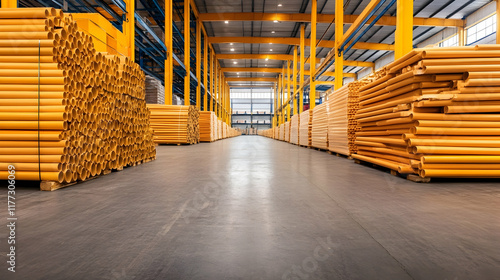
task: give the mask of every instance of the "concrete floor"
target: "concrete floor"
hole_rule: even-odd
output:
[[[0,279],[315,279],[500,279],[500,183],[493,181],[462,181],[419,184],[410,182],[329,154],[257,136],[244,136],[236,138],[190,146],[159,146],[156,161],[99,178],[51,193],[38,191],[36,186],[17,186],[18,227],[17,232],[17,273],[6,271],[7,231],[5,225],[1,227],[0,253],[3,257]],[[6,222],[6,189],[4,181],[0,190],[0,220]]]

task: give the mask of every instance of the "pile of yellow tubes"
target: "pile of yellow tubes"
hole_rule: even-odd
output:
[[[385,67],[365,85],[359,88],[359,108],[355,116],[358,128],[355,142],[358,151],[353,157],[392,169],[402,173],[418,174],[422,177],[500,177],[500,47],[496,45],[480,46],[424,49],[415,49],[407,55]]]
[[[4,9],[0,10],[0,179],[8,179],[7,167],[11,164],[16,167],[16,179],[67,182],[72,182],[101,174],[105,170],[117,168],[156,158],[152,132],[149,127],[149,114],[144,99],[144,75],[139,66],[127,59],[96,52],[91,37],[81,32],[70,14],[51,8],[30,8]]]
[[[195,144],[200,141],[199,120],[199,110],[194,106],[170,105],[147,104],[147,106],[151,112],[150,120],[151,126],[154,131],[154,142],[161,144]]]
[[[349,155],[349,141],[348,137],[349,133],[348,107],[349,87],[346,85],[339,89],[328,94],[328,143],[328,149],[333,152],[342,154]]]
[[[321,149],[328,150],[328,121],[329,103],[325,102],[312,109],[312,114],[311,137],[311,146],[317,148]]]

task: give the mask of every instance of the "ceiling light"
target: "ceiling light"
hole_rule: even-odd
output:
[[[226,24],[228,24],[230,22],[226,20],[225,23]]]
[[[234,48],[231,48],[230,51],[234,51]]]
[[[239,75],[239,72],[237,72],[237,75]]]
[[[230,43],[231,47],[233,44],[234,43]]]
[[[280,22],[277,20],[272,21],[275,23],[276,23]]]
[[[239,62],[234,61],[233,64],[237,64]]]
[[[276,6],[281,7],[282,7],[282,4],[279,4]]]
[[[270,49],[271,53],[273,50],[274,49]]]
[[[267,64],[264,65],[267,67]]]
[[[268,61],[270,59],[266,58],[265,61]]]
[[[271,41],[269,44],[273,44]]]
[[[272,31],[270,32],[274,34],[275,32],[276,31]]]

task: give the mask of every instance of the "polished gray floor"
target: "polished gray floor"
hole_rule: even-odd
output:
[[[329,154],[257,136],[242,136],[236,138],[190,146],[159,146],[157,160],[51,193],[38,191],[36,186],[18,186],[17,270],[15,274],[6,271],[7,231],[5,225],[0,227],[2,261],[0,279],[300,279],[500,279],[500,184],[496,181],[461,181],[420,184],[410,182]],[[4,182],[0,191],[0,220],[6,224],[6,188]]]

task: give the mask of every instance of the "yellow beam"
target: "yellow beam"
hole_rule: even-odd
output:
[[[184,79],[184,105],[190,105],[190,48],[190,9],[190,0],[184,0],[184,62],[186,73]]]
[[[311,22],[311,18],[310,14],[300,13],[252,13],[203,13],[199,14],[200,20],[204,22],[231,21],[273,21],[277,20],[281,22]],[[458,19],[428,18],[414,18],[414,24],[417,26],[441,26],[445,27],[460,26],[464,26],[465,21]],[[396,17],[388,16],[382,16],[375,24],[375,26],[396,26],[397,21]],[[317,23],[330,23],[335,21],[335,16],[331,14],[317,14]],[[353,24],[359,16],[357,15],[344,15],[344,24]],[[366,23],[369,24],[371,20]]]
[[[289,61],[286,62],[287,66],[287,100],[290,100],[291,96],[291,88],[290,71],[290,66]],[[286,113],[287,117],[287,121],[291,120],[290,119],[290,102],[287,102],[287,109]]]
[[[127,12],[126,17],[126,21],[124,24],[124,30],[125,38],[127,38],[127,41],[129,49],[129,58],[133,61],[135,61],[135,0],[126,0],[126,6]],[[2,3],[2,8],[3,6],[3,1]]]
[[[413,0],[397,0],[397,22],[395,38],[395,59],[400,58],[409,52],[413,49]]]
[[[334,56],[335,61],[334,62],[336,71],[335,72],[335,76],[334,89],[337,90],[343,86],[343,70],[344,64],[343,57],[343,53],[339,51],[341,45],[341,41],[343,37],[343,15],[344,17],[343,1],[335,1],[335,13],[336,17],[335,32],[335,48],[334,52],[335,58]]]
[[[317,0],[312,0],[311,11],[311,24],[310,47],[310,56],[311,60],[310,67],[310,72],[314,74],[316,71],[316,45],[317,39],[316,41],[317,17]],[[315,79],[314,75],[310,76],[310,80],[309,105],[310,109],[314,109],[316,100],[316,86]]]
[[[222,72],[246,72],[265,73],[281,73],[281,69],[279,68],[266,68],[248,67],[230,67],[226,68],[221,68]]]
[[[295,46],[293,53],[293,63],[292,78],[293,88],[291,92],[292,96],[293,111],[293,115],[296,115],[298,112],[297,104],[295,96],[295,92],[297,88],[297,81],[296,77],[297,73],[297,46]]]
[[[204,111],[208,111],[207,104],[208,106],[208,89],[209,85],[208,78],[208,70],[209,72],[208,65],[208,40],[207,42],[206,37],[205,35],[204,46],[203,66],[204,73],[204,77],[203,80],[205,88],[204,92],[203,105],[203,109]]]
[[[210,44],[229,43],[237,43],[260,44],[267,44],[271,43],[275,44],[294,45],[300,45],[300,38],[274,37],[209,37],[208,39]],[[394,45],[387,44],[375,43],[357,42],[353,47],[353,49],[361,49],[384,50],[388,50],[386,51],[394,50]],[[318,43],[318,47],[327,48],[334,48],[335,42],[333,41],[324,40],[320,41],[315,41]],[[306,42],[305,45],[310,46],[310,42]]]
[[[215,74],[214,67],[215,55],[213,51],[211,51],[210,68],[210,107],[210,111],[214,111],[214,101],[215,87],[214,83],[215,77],[214,79]]]
[[[165,81],[165,104],[172,105],[173,89],[173,40],[164,40],[167,48],[167,52],[166,56],[167,60],[165,62],[165,75],[164,73]],[[165,0],[165,38],[172,38],[173,31],[172,26],[173,21],[172,12],[173,4],[173,0]]]
[[[18,8],[18,1],[16,0],[1,0],[1,8]]]
[[[305,49],[305,24],[302,24],[300,28],[300,64],[299,85],[299,113],[303,112],[303,95],[304,77],[305,53],[304,55]]]
[[[367,18],[368,15],[381,0],[371,0],[361,13],[356,19],[346,32],[344,33],[342,38],[337,43],[341,44],[345,42],[349,36],[353,34],[356,29],[360,26],[362,21]]]
[[[293,60],[293,55],[283,54],[217,54],[217,59],[260,59],[281,60]],[[374,67],[374,63],[370,62],[358,61],[344,61],[344,65],[347,66],[370,67]],[[321,58],[317,58],[315,63],[321,63]],[[309,65],[309,62],[305,63]]]
[[[269,78],[251,77],[229,77],[225,79],[228,82],[270,82],[277,83],[276,78]]]
[[[201,107],[201,58],[202,60],[201,51],[201,25],[202,25],[201,21],[197,20],[196,23],[196,77],[198,81],[198,84],[196,90],[196,106],[200,111]]]

